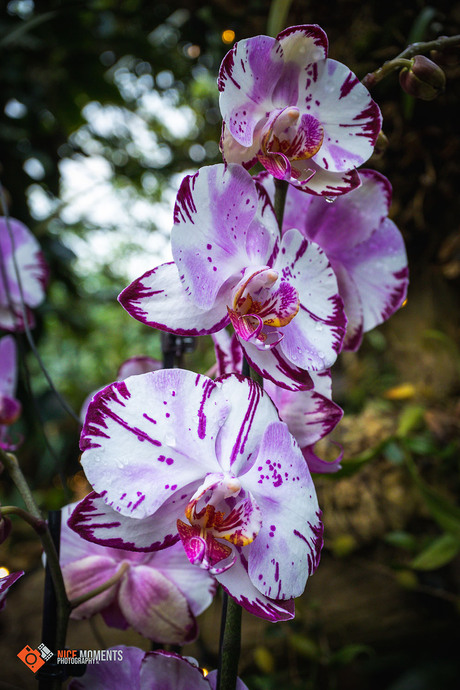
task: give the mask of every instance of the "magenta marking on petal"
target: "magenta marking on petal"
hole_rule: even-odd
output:
[[[358,78],[351,72],[347,76],[345,80],[342,84],[340,88],[340,93],[339,100],[347,96],[358,83],[360,83]]]
[[[353,118],[354,121],[359,120],[368,120],[360,125],[362,132],[356,134],[359,136],[363,136],[368,137],[372,145],[374,145],[380,132],[382,123],[382,118],[380,110],[377,104],[371,99],[370,103],[366,108]]]
[[[182,182],[177,195],[174,211],[174,224],[179,224],[181,221],[186,222],[186,216],[193,225],[194,221],[192,215],[197,212],[196,206],[193,197],[193,192],[198,174],[197,172],[194,176],[186,176]]]
[[[138,491],[137,494],[139,497],[139,499],[134,504],[131,509],[131,513],[132,512],[146,499],[145,495]]]

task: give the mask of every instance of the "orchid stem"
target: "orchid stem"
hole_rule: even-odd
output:
[[[241,623],[242,611],[241,606],[237,603],[225,592],[223,593],[221,636],[219,666],[217,680],[217,690],[235,690],[238,676],[238,667],[241,645]]]
[[[287,193],[289,184],[286,180],[280,180],[275,178],[275,188],[274,207],[275,213],[278,223],[280,234],[282,234],[282,229],[284,213],[286,198]]]
[[[56,649],[64,648],[70,607],[67,597],[58,555],[48,527],[35,501],[25,478],[20,468],[16,457],[0,448],[0,459],[7,469],[12,479],[23,499],[27,509],[27,514],[33,522],[45,526],[40,534],[40,538],[45,552],[49,569],[55,590],[57,602],[57,620]]]
[[[379,82],[394,71],[402,67],[407,66],[406,62],[416,55],[424,54],[432,50],[442,51],[450,47],[456,46],[460,44],[460,35],[455,35],[450,37],[442,36],[432,41],[426,42],[417,42],[409,45],[407,48],[394,58],[386,62],[380,67],[374,71],[369,73],[362,79],[362,83],[369,89]]]
[[[110,578],[106,582],[90,591],[70,601],[70,605],[71,609],[75,609],[80,605],[93,598],[103,592],[107,590],[119,581],[124,574],[129,568],[129,563],[123,562],[117,572]]]

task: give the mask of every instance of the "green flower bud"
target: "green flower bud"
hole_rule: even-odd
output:
[[[400,84],[404,91],[415,98],[419,98],[423,100],[432,100],[438,96],[445,88],[446,78],[442,69],[437,65],[423,55],[418,55],[411,59],[411,67],[406,67],[402,69],[399,75]]]

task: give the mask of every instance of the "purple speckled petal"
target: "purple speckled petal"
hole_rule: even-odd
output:
[[[343,253],[341,257],[342,263],[351,275],[360,295],[363,312],[363,329],[365,333],[388,318],[400,307],[406,296],[408,283],[407,257],[402,236],[395,224],[386,218],[368,240]]]
[[[277,408],[281,418],[288,426],[289,430],[294,436],[301,448],[312,445],[332,431],[343,416],[343,410],[331,400],[331,379],[329,371],[311,374],[314,385],[313,390],[296,392],[284,390],[267,381],[265,385],[265,390],[271,398]]]
[[[0,339],[0,395],[4,395],[8,397],[14,397],[16,390],[17,375],[16,364],[16,345],[13,336],[6,336]]]
[[[147,325],[181,335],[188,335],[195,336],[211,333],[224,327],[229,321],[227,311],[228,295],[226,291],[217,296],[211,308],[205,310],[197,307],[186,293],[182,284],[175,263],[167,263],[159,266],[136,280],[120,294],[118,300],[130,315]]]
[[[103,584],[117,572],[121,564],[107,555],[91,555],[68,563],[62,567],[64,581],[68,598],[73,599],[82,595]],[[72,618],[79,620],[91,617],[110,604],[117,594],[118,583],[72,610]]]
[[[138,565],[129,569],[122,579],[119,594],[119,605],[124,616],[133,628],[143,636],[156,642],[172,644],[182,644],[192,642],[197,637],[197,624],[184,594],[162,573],[145,565]]]
[[[140,690],[210,690],[210,686],[208,681],[197,666],[193,665],[190,661],[171,652],[159,651],[147,653],[142,661],[140,673]]]
[[[285,356],[279,345],[271,349],[263,350],[259,349],[253,344],[249,342],[240,341],[241,346],[248,361],[252,368],[264,378],[272,381],[283,388],[290,390],[307,390],[312,388],[313,384],[310,376],[307,371],[296,366]],[[282,330],[285,333],[290,324]],[[298,318],[299,314],[295,317]]]
[[[284,67],[282,51],[276,39],[266,36],[259,36],[237,42],[224,58],[219,71],[218,86],[220,93],[219,103],[222,117],[234,138],[242,145],[248,147],[252,145],[254,130],[258,122],[272,107],[272,92],[282,73]]]
[[[9,575],[0,578],[0,612],[5,607],[6,601],[6,596],[9,589],[18,579],[24,575],[24,571],[18,571],[9,574]]]
[[[215,454],[215,438],[228,413],[228,404],[222,397],[217,395],[212,406],[212,414],[207,408],[207,401],[217,386],[209,379],[191,372],[177,369],[154,372],[132,377],[123,382],[116,382],[96,395],[90,405],[82,432],[80,446],[83,453],[81,461],[88,479],[97,492],[105,492],[104,501],[124,515],[142,518],[152,514],[179,489],[202,477],[205,472],[220,470]]]
[[[252,548],[252,544],[250,547],[244,547],[237,550],[238,556],[234,565],[223,573],[216,576],[217,580],[231,597],[244,608],[251,613],[270,622],[276,622],[286,620],[291,620],[294,616],[294,600],[282,601],[278,601],[265,596],[251,581],[248,575],[248,549]]]
[[[245,468],[252,463],[251,457],[257,450],[260,439],[266,426],[269,422],[278,420],[278,414],[272,402],[259,385],[250,379],[237,375],[232,375],[216,379],[216,384],[221,386],[221,391],[231,405],[225,425],[221,428],[216,445],[216,450],[222,470],[230,472],[236,476],[246,472]]]
[[[324,129],[324,138],[322,146],[315,159],[319,166],[329,171],[342,172],[358,166],[367,160],[372,154],[376,140],[381,128],[382,119],[379,108],[370,96],[368,91],[354,74],[343,64],[334,60],[328,59],[315,64],[316,79],[311,80],[308,76],[302,84],[298,103],[305,103],[308,112],[316,117],[321,123]]]
[[[278,422],[268,425],[260,446],[257,458],[245,477],[245,487],[251,490],[265,518],[256,540],[251,545],[249,555],[249,576],[253,584],[266,596],[277,599],[286,599],[299,596],[303,593],[308,576],[314,572],[319,562],[323,529],[315,489],[307,466],[298,446],[284,423]]]
[[[199,308],[208,309],[212,307],[223,284],[234,276],[241,277],[241,270],[251,264],[266,265],[272,255],[278,240],[276,220],[272,207],[264,192],[260,192],[248,172],[238,165],[216,165],[203,168],[196,174],[185,178],[178,193],[175,211],[175,221],[171,236],[172,253],[185,291]]]
[[[146,552],[155,551],[175,544],[178,540],[176,521],[178,515],[183,515],[190,496],[195,488],[196,482],[182,491],[178,492],[166,501],[154,514],[141,519],[135,519],[123,515],[104,503],[104,491],[101,496],[93,492],[84,498],[74,509],[68,523],[70,528],[79,535],[79,541],[86,540],[98,545],[132,551]],[[69,531],[65,531],[65,540],[70,539]],[[77,548],[74,541],[72,545],[73,550]]]
[[[73,678],[68,685],[69,690],[120,690],[128,688],[131,690],[141,690],[140,680],[140,671],[141,663],[145,655],[144,651],[135,647],[129,647],[121,645],[113,647],[106,651],[112,651],[113,655],[110,662],[100,663],[96,663],[88,665],[83,678]],[[121,658],[118,658],[115,650],[120,650],[120,654]],[[147,686],[143,686],[142,690],[147,690]],[[148,690],[153,686],[150,685]]]
[[[291,322],[283,329],[284,337],[279,346],[286,358],[295,365],[313,371],[321,371],[332,366],[341,348],[345,330],[346,320],[341,299],[338,294],[336,277],[325,254],[319,246],[314,243],[310,243],[294,228],[284,234],[282,241],[282,248],[274,268],[279,271],[281,276],[297,289],[300,297],[300,310]]]

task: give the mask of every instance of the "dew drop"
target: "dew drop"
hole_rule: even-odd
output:
[[[165,438],[165,444],[171,447],[176,447],[177,444],[176,439],[173,435],[167,435]]]
[[[334,202],[336,199],[336,197],[325,197],[325,201],[330,204]]]

